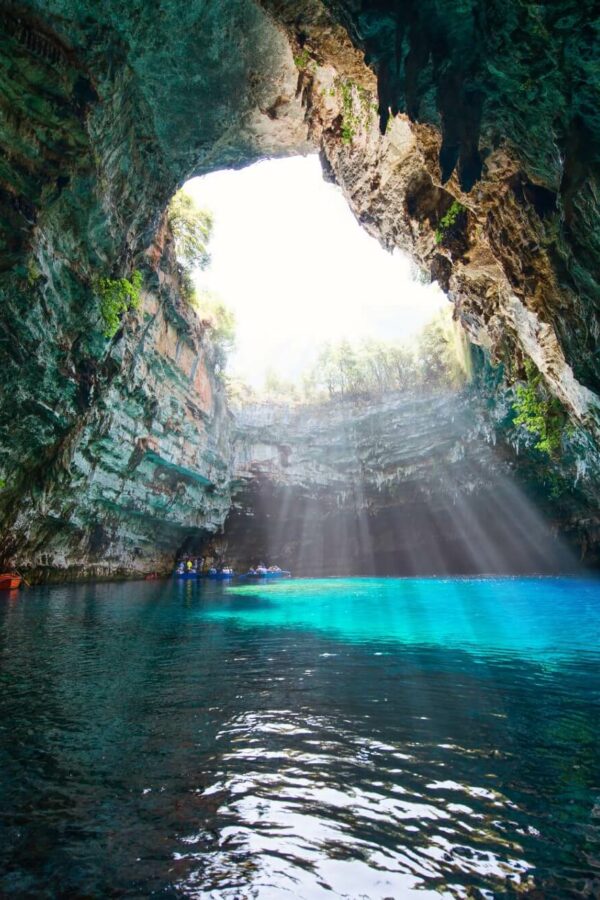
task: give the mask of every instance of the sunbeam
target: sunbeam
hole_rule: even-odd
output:
[[[228,556],[239,566],[256,562],[256,556],[267,555],[275,562],[301,575],[386,574],[420,575],[557,573],[576,570],[576,561],[526,494],[497,448],[475,433],[467,395],[444,396],[442,406],[432,415],[409,395],[358,405],[350,403],[292,410],[279,419],[276,410],[261,431],[261,441],[255,452],[251,443],[244,442],[246,471],[255,473],[247,478],[238,498],[242,513],[233,512],[225,528]],[[251,408],[240,414],[239,428],[254,417]],[[278,447],[287,442],[284,466]],[[403,424],[400,433],[393,427],[395,420]],[[267,452],[269,439],[275,450]],[[253,522],[248,536],[246,522]]]

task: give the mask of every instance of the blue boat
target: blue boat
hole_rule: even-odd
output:
[[[227,572],[213,570],[209,570],[206,574],[206,577],[217,580],[229,580],[235,577],[235,572],[231,571]]]

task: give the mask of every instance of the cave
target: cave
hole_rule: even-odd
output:
[[[539,459],[530,464],[532,489],[547,502],[549,479],[564,485],[563,503],[550,503],[552,518],[591,563],[596,542],[597,330],[592,184],[595,177],[594,120],[585,104],[591,45],[584,9],[570,21],[580,53],[566,61],[581,79],[572,119],[560,117],[542,134],[528,111],[535,105],[511,90],[526,73],[507,45],[529,47],[543,41],[537,13],[514,9],[500,27],[496,8],[460,13],[409,4],[402,15],[365,6],[361,14],[325,4],[296,9],[247,1],[190,10],[183,19],[173,4],[157,19],[134,3],[125,14],[108,5],[101,16],[72,5],[3,4],[3,106],[2,247],[3,343],[1,545],[5,565],[15,558],[34,578],[97,577],[166,569],[187,537],[217,534],[229,509],[228,436],[223,400],[212,376],[210,343],[180,302],[172,244],[165,226],[165,204],[188,177],[257,160],[319,150],[324,170],[341,188],[357,220],[386,247],[403,249],[448,292],[458,319],[485,361],[505,373],[488,387],[491,405],[520,378],[530,359],[572,423],[560,457],[541,478]],[[143,273],[143,313],[129,315],[110,342],[103,337],[98,280],[126,278],[135,270]],[[539,103],[559,104],[559,69]],[[560,12],[545,10],[555,43],[562,39]],[[390,58],[392,34],[403,48],[405,70]],[[576,174],[575,154],[585,142],[586,177]],[[454,202],[461,208],[450,229],[441,226]],[[470,84],[478,77],[486,84],[476,103]],[[188,423],[176,435],[167,428],[179,415]],[[105,536],[100,553],[92,535],[99,528]],[[241,49],[233,37],[245,34]]]
[[[162,0],[158,3],[74,0],[0,0],[0,569],[12,590],[0,594],[2,717],[15,722],[0,738],[10,782],[9,817],[0,891],[13,896],[102,896],[169,892],[173,896],[376,896],[419,896],[425,888],[455,896],[593,897],[598,892],[596,801],[592,801],[598,675],[590,636],[597,633],[597,586],[592,571],[600,561],[600,373],[598,11],[594,2],[323,0]],[[190,179],[255,162],[314,154],[362,228],[387,250],[407,253],[423,279],[436,281],[447,296],[471,362],[465,391],[346,401],[316,410],[231,410],[212,329],[190,309],[168,210],[173,197]],[[270,592],[254,584],[213,591],[169,578],[180,555],[233,562],[239,572],[265,557],[300,577]],[[296,858],[291,834],[296,814],[313,838]],[[263,810],[282,847],[258,826]],[[557,823],[557,839],[545,835],[548,821]],[[456,821],[464,812],[474,839]],[[31,587],[16,594],[11,578]],[[87,852],[97,838],[104,855]]]

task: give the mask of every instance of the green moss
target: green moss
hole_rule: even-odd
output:
[[[436,244],[441,244],[449,231],[456,223],[460,215],[466,211],[466,209],[460,202],[455,200],[440,221],[435,233],[435,238]]]
[[[36,283],[42,276],[42,274],[36,261],[33,257],[30,257],[27,263],[27,282],[30,287],[33,287]]]
[[[336,87],[342,101],[342,116],[341,135],[343,144],[351,144],[359,129],[368,127],[373,113],[377,109],[373,104],[369,92],[349,79],[337,79]]]
[[[100,299],[100,309],[105,326],[103,334],[107,338],[112,338],[116,333],[119,327],[122,315],[129,311],[139,308],[142,284],[142,273],[137,270],[132,273],[131,280],[124,278],[117,279],[101,278],[96,281],[96,291]]]
[[[310,65],[312,61],[311,57],[307,49],[303,48],[299,54],[294,57],[294,62],[297,68],[301,71],[306,70]]]
[[[555,457],[562,445],[562,441],[567,425],[567,416],[558,399],[550,395],[544,386],[541,373],[529,359],[525,364],[526,378],[526,383],[516,387],[516,398],[512,408],[516,414],[512,424],[525,428],[528,432],[538,437],[535,448],[551,457]]]

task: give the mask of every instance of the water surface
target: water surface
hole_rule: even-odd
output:
[[[586,579],[330,579],[227,587],[173,582],[44,588],[1,598],[0,609],[0,896],[273,898],[536,897],[596,897],[600,890],[600,708],[600,584]]]

